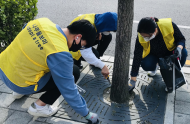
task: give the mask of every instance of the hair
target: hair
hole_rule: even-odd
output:
[[[146,18],[142,18],[140,21],[138,25],[137,32],[141,33],[145,33],[149,34],[150,33],[154,33],[155,32],[155,28],[157,28],[157,26],[156,22],[160,21],[156,18],[154,17],[144,17]]]
[[[67,27],[70,33],[73,34],[81,34],[82,36],[81,40],[82,38],[82,40],[86,40],[86,44],[87,43],[85,47],[88,47],[86,48],[93,46],[96,38],[96,31],[94,26],[87,20],[78,20],[80,21],[76,21],[71,24],[68,26]]]

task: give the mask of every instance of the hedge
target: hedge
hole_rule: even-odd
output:
[[[36,5],[37,4],[37,0],[0,0],[0,52],[2,52],[14,39],[21,30],[24,25],[25,24],[31,20],[35,19],[34,18],[37,14],[38,13]]]

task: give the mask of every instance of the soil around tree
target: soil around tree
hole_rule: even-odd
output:
[[[111,87],[109,87],[105,89],[103,93],[103,96],[104,102],[108,104],[109,105],[111,105],[111,103],[115,103],[116,102],[111,101],[110,99]],[[121,103],[124,104],[128,104],[129,107],[132,105],[128,103],[131,103],[132,102],[135,96],[135,92],[131,92],[129,95],[129,100],[125,103]],[[118,103],[116,103],[116,104],[120,104]]]

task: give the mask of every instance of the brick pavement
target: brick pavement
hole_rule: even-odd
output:
[[[28,96],[24,96],[24,97],[18,100],[14,100],[14,98],[12,98],[12,92],[0,79],[0,124],[60,124],[78,124],[80,123],[68,118],[66,119],[59,117],[55,116],[46,118],[36,118],[32,116],[27,113],[27,110],[31,103],[35,101],[42,94],[37,94]],[[170,119],[171,121],[172,119],[174,124],[185,124],[189,123],[190,119],[189,120],[190,112],[190,86],[188,90],[186,87],[186,85],[185,85],[175,91],[177,92],[176,93],[174,97],[174,108],[173,117],[172,115]],[[190,82],[190,78],[189,67],[185,67],[183,70],[185,71],[185,75],[188,81]],[[110,56],[104,56],[101,60],[106,61],[113,62],[114,58]],[[61,97],[53,104],[57,106],[61,104],[63,100],[63,97]],[[83,72],[80,77],[79,82],[85,75],[85,73]],[[86,63],[82,63],[86,66],[88,64]],[[131,59],[130,64],[133,63]]]

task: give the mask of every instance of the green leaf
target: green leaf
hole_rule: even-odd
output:
[[[0,29],[0,34],[3,35],[6,33]]]
[[[27,23],[31,20],[34,19],[33,15],[35,15],[36,16],[38,12],[37,5],[37,0],[0,0],[0,40],[1,38],[0,42],[3,41],[7,41],[8,44],[13,41],[16,36],[22,29],[23,24]],[[0,47],[0,53],[2,49]]]

